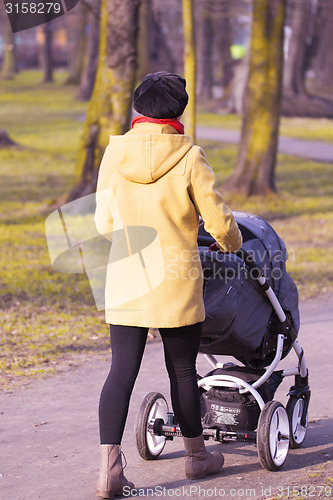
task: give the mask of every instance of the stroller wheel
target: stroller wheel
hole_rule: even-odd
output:
[[[163,394],[152,392],[147,394],[142,403],[136,420],[135,431],[137,448],[140,455],[143,459],[148,460],[156,459],[162,451],[165,445],[166,438],[155,434],[152,427],[156,419],[163,419],[164,423],[167,423],[168,417],[168,406]]]
[[[263,408],[259,417],[257,432],[257,442],[258,454],[261,465],[268,470],[272,471],[276,471],[280,469],[284,463],[287,456],[289,445],[289,422],[287,413],[283,405],[276,401],[270,401]]]
[[[302,425],[302,418],[305,406],[304,398],[300,397],[291,396],[287,404],[286,409],[288,415],[290,426],[290,447],[294,449],[301,446],[305,438],[307,432],[308,420],[308,416],[306,412],[304,425]]]

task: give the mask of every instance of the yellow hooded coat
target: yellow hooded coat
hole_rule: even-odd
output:
[[[121,136],[111,136],[100,166],[96,197],[95,223],[98,231],[112,241],[109,263],[107,271],[105,293],[106,306],[105,315],[107,323],[124,325],[162,328],[184,326],[203,321],[205,317],[202,288],[203,284],[202,269],[198,252],[197,239],[199,215],[203,218],[205,228],[215,239],[224,251],[236,251],[242,246],[242,237],[231,211],[225,204],[222,196],[218,190],[214,173],[207,162],[200,147],[194,146],[190,137],[178,134],[171,125],[151,123],[137,123],[132,130]]]

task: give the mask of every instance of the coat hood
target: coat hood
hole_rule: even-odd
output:
[[[117,136],[111,136],[109,145],[110,155],[112,158],[112,167],[128,180],[134,182],[144,184],[152,183],[161,177],[178,164],[178,163],[187,153],[193,145],[191,138],[187,136],[179,135],[171,126],[162,126],[153,124],[140,124],[125,135]]]

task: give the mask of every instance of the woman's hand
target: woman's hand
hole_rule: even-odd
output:
[[[229,252],[223,251],[216,241],[211,245],[210,244],[209,251],[209,252],[216,251],[220,254],[227,254],[231,252]]]
[[[221,254],[222,253],[223,253],[221,249],[217,243],[216,240],[214,243],[210,245],[209,250],[209,252],[216,251]]]

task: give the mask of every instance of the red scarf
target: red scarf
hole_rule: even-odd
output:
[[[158,119],[150,117],[142,116],[136,116],[132,121],[132,129],[136,123],[146,123],[144,122],[152,123],[163,124],[172,126],[179,134],[184,134],[184,126],[179,120],[175,119]]]

